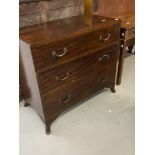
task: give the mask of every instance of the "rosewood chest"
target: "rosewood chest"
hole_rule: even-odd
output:
[[[82,15],[74,17],[58,20],[23,28],[20,29],[20,61],[22,68],[24,82],[22,84],[24,96],[27,103],[31,104],[34,109],[36,110],[40,117],[45,122],[46,134],[50,133],[50,125],[59,115],[59,114],[76,104],[90,98],[92,96],[105,88],[110,88],[112,92],[115,92],[115,82],[116,68],[119,54],[120,30],[120,21],[114,19],[97,16],[93,16],[93,21],[91,26],[84,24]]]

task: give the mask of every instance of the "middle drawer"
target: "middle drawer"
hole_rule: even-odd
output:
[[[116,46],[117,45],[115,45],[108,48],[100,50],[92,54],[75,60],[63,65],[60,65],[60,66],[53,69],[40,74],[39,75],[38,77],[41,89],[43,94],[46,94],[55,89],[62,87],[62,89],[64,84],[67,88],[67,85],[71,85],[80,82],[81,80],[85,80],[90,77],[97,76],[101,74],[107,72],[105,71],[113,70],[115,66],[117,59],[118,52]]]

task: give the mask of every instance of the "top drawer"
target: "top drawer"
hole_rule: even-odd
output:
[[[116,41],[119,41],[120,31],[118,26],[114,27],[109,27],[105,29],[100,30],[76,37],[68,39],[63,40],[53,41],[44,45],[42,45],[35,47],[32,48],[32,54],[36,71],[43,71],[52,68],[70,61],[88,54],[94,50],[98,49],[102,47],[106,47],[109,43],[109,45]]]

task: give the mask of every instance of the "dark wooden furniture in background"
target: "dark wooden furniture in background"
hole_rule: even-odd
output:
[[[117,18],[121,19],[121,33],[120,38],[121,36],[121,42],[120,53],[118,66],[117,79],[117,85],[120,85],[121,83],[123,68],[124,60],[125,56],[126,48],[128,48],[128,52],[131,53],[132,53],[133,48],[135,44],[135,18],[134,14],[129,14],[131,15],[122,16]]]
[[[19,23],[20,27],[23,27],[38,24],[50,21],[57,19],[60,19],[68,17],[75,16],[79,15],[83,13],[83,0],[42,0],[20,0],[19,11]]]
[[[128,14],[134,14],[135,10],[135,0],[99,0],[98,11],[99,15],[110,17],[124,16]]]
[[[93,16],[92,26],[85,25],[83,16],[77,16],[64,19],[60,19],[55,21],[23,28],[20,28],[20,56],[25,76],[25,93],[27,97],[25,98],[26,102],[30,103],[38,113],[41,118],[45,123],[46,129],[46,134],[50,133],[50,125],[58,116],[63,111],[101,91],[105,88],[110,88],[112,92],[115,92],[115,86],[116,66],[119,54],[120,38],[120,20],[115,20],[110,18],[106,18],[98,16]]]
[[[20,27],[23,27],[33,25],[50,21],[58,19],[62,19],[68,17],[80,15],[84,13],[84,1],[86,0],[20,0],[19,11],[19,23]],[[94,5],[93,6],[93,11],[96,12],[98,11],[98,0],[92,0]]]
[[[109,17],[122,19],[121,20],[121,29],[120,33],[121,39],[120,53],[118,67],[117,80],[117,84],[120,85],[121,83],[124,60],[124,57],[126,49],[127,46],[129,50],[127,51],[131,53],[134,45],[135,43],[135,15],[134,17],[135,9],[135,0],[99,0],[98,16],[99,15],[105,16]]]

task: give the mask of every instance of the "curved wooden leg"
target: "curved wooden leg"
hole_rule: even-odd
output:
[[[53,122],[59,115],[56,116],[55,116],[50,120],[45,122],[45,127],[46,133],[48,136],[51,132],[51,131],[50,127]]]
[[[115,88],[110,88],[112,93],[115,93],[116,92]]]
[[[51,128],[50,130],[51,123],[47,122],[46,124],[45,122],[46,133],[48,136],[51,132]]]
[[[30,106],[30,104],[26,102],[24,103],[24,107],[26,107]]]

